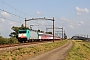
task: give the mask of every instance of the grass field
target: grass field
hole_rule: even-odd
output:
[[[30,47],[23,48],[19,48],[15,50],[5,52],[0,55],[0,60],[25,60],[31,57],[35,56],[39,54],[41,54],[48,51],[58,47],[61,46],[67,42],[67,40],[64,40],[62,41],[51,43],[44,44]]]
[[[67,58],[66,56],[66,60],[90,60],[90,42],[87,42],[79,40],[73,40],[73,46],[71,50],[69,52]]]

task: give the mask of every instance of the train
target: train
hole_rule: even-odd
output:
[[[72,36],[72,38],[70,39],[77,40],[81,40],[86,41],[84,40],[88,40],[90,39],[82,36]]]
[[[25,29],[21,29],[23,30],[19,30],[18,33],[18,41],[21,42],[27,42],[40,41],[48,41],[53,40],[53,35],[51,34],[44,33],[33,30]],[[60,40],[60,37],[56,36],[54,36],[54,40]]]

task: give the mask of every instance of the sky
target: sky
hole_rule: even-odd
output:
[[[53,19],[54,16],[55,23],[55,27],[60,28],[64,27],[63,28],[65,32],[68,37],[69,38],[70,38],[75,35],[87,36],[87,34],[89,38],[90,36],[90,26],[89,28],[90,24],[90,0],[0,0],[0,35],[4,37],[9,37],[9,34],[14,31],[11,29],[13,25],[14,26],[18,26],[18,27],[22,25],[20,24],[25,24],[24,21],[26,17],[26,19],[35,18],[44,18],[42,17]],[[44,20],[35,20],[33,21],[29,21],[27,22],[27,26],[30,27],[30,25],[35,25],[33,26],[31,27],[36,30],[40,29],[41,30],[46,31],[46,28],[48,28],[52,27],[52,21]],[[55,31],[61,31],[61,29],[55,29]],[[48,31],[50,31],[49,29]]]

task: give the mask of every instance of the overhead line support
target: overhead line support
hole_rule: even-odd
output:
[[[53,43],[54,41],[54,16],[53,19],[49,19],[44,17],[45,18],[34,18],[26,20],[26,17],[25,20],[25,28],[26,26],[26,21],[35,20],[49,20],[53,21]]]

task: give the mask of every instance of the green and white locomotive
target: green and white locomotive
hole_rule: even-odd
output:
[[[27,42],[40,41],[48,41],[53,40],[53,35],[52,34],[42,33],[34,30],[24,29],[23,30],[19,30],[18,33],[18,41],[21,42]],[[60,37],[54,36],[55,41],[56,40],[60,40]]]
[[[29,41],[27,42],[32,41],[38,40],[38,36],[39,38],[38,33],[39,32],[35,31],[26,29],[27,30],[19,30],[18,33],[18,40],[19,42],[23,42],[24,40],[24,42]]]

